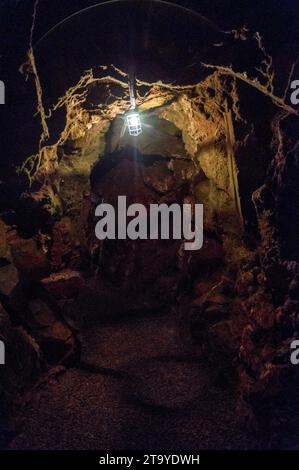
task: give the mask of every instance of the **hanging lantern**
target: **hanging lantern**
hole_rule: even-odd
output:
[[[132,136],[137,136],[141,134],[142,133],[142,129],[140,116],[138,112],[134,109],[135,110],[131,110],[126,116],[126,118],[129,134]]]
[[[132,136],[138,136],[142,133],[142,129],[140,116],[136,107],[136,92],[135,88],[136,84],[134,75],[135,74],[131,73],[129,79],[129,86],[130,102],[131,106],[130,110],[126,115],[126,121],[129,133]]]

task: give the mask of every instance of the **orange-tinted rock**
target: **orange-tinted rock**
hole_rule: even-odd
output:
[[[10,244],[12,258],[14,265],[17,269],[19,273],[20,277],[27,279],[39,279],[45,275],[49,272],[49,263],[45,253],[40,249],[39,249],[35,240],[31,239],[26,240],[18,237]]]
[[[84,281],[80,273],[76,271],[70,269],[66,269],[56,273],[52,273],[49,277],[45,278],[41,281],[43,285],[51,295],[52,295],[58,300],[65,299],[69,299],[76,298],[83,287]]]
[[[62,269],[66,267],[74,258],[78,257],[76,242],[76,239],[72,222],[69,217],[63,217],[60,221],[56,222],[53,228],[52,235],[52,246],[50,252],[50,260],[51,264],[55,270]]]

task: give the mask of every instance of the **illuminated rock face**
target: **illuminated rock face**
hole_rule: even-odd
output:
[[[117,158],[117,152],[130,146],[149,160],[143,164],[143,184],[152,191],[168,197],[169,193],[174,192],[183,184],[192,185],[191,193],[197,201],[205,205],[205,229],[218,231],[217,226],[236,233],[240,232],[240,226],[231,192],[226,151],[225,138],[219,134],[217,144],[212,136],[216,131],[214,120],[198,112],[194,117],[192,104],[186,95],[168,105],[142,111],[143,133],[137,138],[132,138],[124,128],[124,121],[121,116],[114,119],[104,133],[101,125],[95,125],[85,137],[70,142],[61,149],[62,155],[57,170],[60,180],[58,196],[61,200],[64,215],[69,217],[74,227],[80,226],[80,241],[84,250],[89,247],[86,235],[86,224],[91,204],[90,197],[89,175],[98,158],[104,164],[96,164],[91,177],[94,181],[98,166],[109,168]],[[133,179],[138,169],[130,168],[131,162],[116,170],[120,174],[112,181],[106,180],[106,187],[113,186],[115,194],[127,193],[122,189],[122,176],[131,171]],[[141,202],[142,191],[137,192],[134,202]],[[155,160],[155,164],[150,164],[150,160]],[[105,189],[100,191],[105,197]]]

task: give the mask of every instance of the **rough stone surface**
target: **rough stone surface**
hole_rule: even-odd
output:
[[[9,245],[10,234],[10,227],[8,226],[0,219],[0,292],[5,295],[9,296],[13,291],[17,284],[19,280],[18,272],[12,261],[11,253]]]
[[[80,273],[76,271],[70,269],[66,269],[56,273],[52,273],[49,277],[42,279],[42,284],[50,294],[54,296],[58,300],[67,299],[71,299],[75,298],[79,295],[79,291],[83,288],[84,281]]]
[[[18,271],[20,276],[25,278],[38,279],[42,277],[49,272],[50,267],[46,255],[37,245],[36,241],[33,239],[25,239],[17,238],[10,244],[11,250],[12,259],[14,264]]]
[[[0,429],[1,427],[1,419],[5,419],[9,417],[9,412],[16,406],[20,405],[23,394],[30,389],[38,378],[42,368],[42,362],[41,353],[38,345],[28,333],[21,327],[16,327],[12,326],[7,313],[0,304],[0,337],[5,345],[5,365],[0,365]]]

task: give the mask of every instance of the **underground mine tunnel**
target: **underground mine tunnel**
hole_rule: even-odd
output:
[[[0,340],[4,358],[0,370],[0,444],[3,449],[191,449],[239,449],[286,448],[298,446],[298,377],[296,368],[290,362],[290,344],[298,329],[298,109],[288,100],[288,90],[296,68],[292,51],[281,60],[281,44],[285,31],[279,10],[272,15],[277,35],[273,41],[269,24],[245,11],[251,27],[243,27],[246,18],[223,13],[223,24],[205,1],[202,12],[159,1],[109,2],[95,6],[90,2],[75,2],[85,9],[52,8],[49,3],[23,1],[9,11],[11,18],[19,17],[14,30],[3,30],[8,38],[14,36],[22,46],[4,57],[7,62],[7,83],[13,84],[14,91],[5,125],[8,136],[1,148],[7,157],[3,163],[0,188]],[[127,205],[189,206],[194,219],[196,205],[203,205],[203,243],[201,249],[185,250],[183,237],[166,239],[128,238],[100,239],[96,235],[96,208],[103,203],[117,209],[119,197],[125,195]],[[284,8],[290,34],[296,37],[292,9]],[[256,13],[268,7],[254,6]]]

